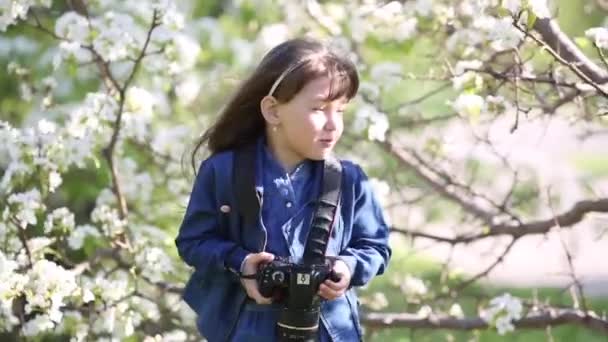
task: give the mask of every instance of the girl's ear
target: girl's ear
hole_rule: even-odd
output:
[[[261,100],[260,105],[261,112],[268,124],[275,126],[278,125],[280,121],[277,108],[279,104],[277,100],[272,96],[267,95]]]

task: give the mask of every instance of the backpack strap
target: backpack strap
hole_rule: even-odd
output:
[[[313,217],[303,256],[303,262],[316,264],[323,263],[325,259],[325,254],[335,218],[339,201],[341,190],[341,185],[342,167],[340,161],[331,155],[323,161],[323,176],[321,193]]]
[[[238,209],[245,227],[250,227],[258,218],[260,210],[260,206],[255,189],[255,172],[256,166],[255,164],[256,144],[248,144],[235,151],[232,179],[233,179],[233,190]]]

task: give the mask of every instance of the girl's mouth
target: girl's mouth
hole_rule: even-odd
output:
[[[334,139],[320,139],[319,141],[323,146],[328,147],[332,146],[334,143],[335,142]]]

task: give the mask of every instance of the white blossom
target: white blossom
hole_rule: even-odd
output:
[[[387,115],[383,113],[377,112],[370,117],[371,124],[368,128],[368,139],[374,141],[372,140],[377,140],[382,142],[385,141],[385,136],[389,128],[389,123]]]
[[[128,89],[126,95],[125,105],[126,105],[125,109],[131,113],[138,114],[146,116],[150,116],[152,113],[153,106],[156,101],[153,95],[147,90],[137,86],[133,86]]]
[[[19,268],[19,263],[10,259],[0,250],[0,323],[5,322],[3,323],[9,326],[16,325],[19,321],[12,315],[12,308],[10,305],[13,299],[23,293],[25,286],[29,281],[28,277],[22,274],[14,272]]]
[[[110,62],[124,59],[129,56],[134,57],[136,52],[142,47],[137,37],[141,32],[141,28],[135,24],[133,19],[130,15],[123,13],[118,13],[111,11],[107,11],[103,16],[92,21],[92,25],[99,33],[93,41],[93,47],[105,60]]]
[[[71,249],[76,250],[82,248],[84,243],[85,239],[89,236],[96,238],[102,236],[99,232],[95,227],[91,225],[86,224],[78,226],[73,230],[68,238],[68,245]]]
[[[107,188],[103,188],[99,193],[96,199],[96,204],[97,206],[106,205],[110,205],[108,206],[114,205],[117,203],[115,194],[113,193],[111,189]]]
[[[11,330],[15,326],[19,324],[19,320],[13,313],[12,305],[14,300],[10,299],[11,300],[2,299],[0,302],[0,331],[6,331]]]
[[[479,69],[483,66],[483,62],[479,60],[475,59],[476,60],[464,60],[458,61],[454,67],[454,74],[459,75],[469,71],[468,69]]]
[[[86,18],[73,11],[68,11],[56,20],[55,27],[55,34],[60,37],[65,38],[71,41],[83,44],[88,43],[91,35],[89,28],[89,24]]]
[[[508,49],[516,48],[519,43],[523,38],[524,34],[518,30],[513,26],[512,19],[507,17],[498,19],[490,16],[483,15],[478,17],[474,21],[473,26],[484,31],[487,35],[487,40],[491,41],[490,46],[496,51],[500,51]]]
[[[189,138],[191,131],[190,127],[183,125],[177,125],[177,126],[157,132],[153,138],[151,145],[151,148],[160,155],[180,155],[183,151],[183,146],[180,146],[174,142]]]
[[[51,171],[49,174],[49,190],[50,192],[54,192],[56,189],[56,188],[60,186],[62,182],[62,178],[60,174],[59,173],[55,171]]]
[[[101,205],[103,206],[96,207],[91,214],[91,218],[93,222],[99,224],[103,232],[106,236],[111,237],[123,232],[126,225],[126,221],[121,219],[120,218],[117,210],[110,207],[106,205]]]
[[[511,321],[519,319],[522,317],[523,306],[520,299],[512,296],[508,293],[506,293],[501,296],[493,298],[489,303],[489,307],[481,312],[481,318],[490,324],[495,325],[500,335],[501,335],[514,330],[514,326]]]
[[[149,126],[153,118],[153,110],[157,102],[156,98],[148,91],[139,87],[130,87],[126,94],[125,111],[123,114],[123,123],[124,121],[123,131],[125,136],[134,137],[137,141],[144,142],[149,133]]]
[[[382,6],[377,8],[374,12],[374,17],[380,20],[388,21],[393,19],[396,16],[403,12],[403,6],[400,2],[396,1],[391,1],[386,4]]]
[[[449,315],[458,318],[464,318],[464,313],[461,306],[457,303],[455,303],[450,307],[449,311]]]
[[[65,207],[61,207],[56,209],[51,213],[47,216],[44,227],[45,233],[48,234],[54,231],[70,232],[73,230],[75,223],[74,215],[69,209]]]
[[[153,336],[148,336],[144,338],[144,342],[183,342],[187,341],[188,336],[186,332],[182,330],[175,330],[162,334],[157,334]]]
[[[230,45],[233,55],[234,61],[237,66],[243,67],[247,67],[251,65],[254,61],[255,53],[255,44],[243,39],[238,38],[231,40]]]
[[[131,201],[136,201],[142,203],[146,203],[150,200],[152,187],[150,186],[153,182],[150,174],[146,172],[139,172],[138,169],[139,166],[136,161],[130,158],[125,158],[120,161],[120,168],[122,175],[121,179],[128,180],[121,182],[121,186],[124,196]],[[98,203],[104,202],[109,203],[107,199],[102,199],[98,198]],[[103,196],[109,196],[107,190],[105,190]]]
[[[15,205],[16,208],[14,212],[16,218],[21,228],[25,229],[29,224],[33,225],[37,223],[36,212],[43,209],[44,205],[41,201],[41,197],[40,193],[36,188],[27,192],[21,193],[14,193],[9,196],[8,201],[9,204]]]
[[[552,16],[548,7],[547,0],[503,0],[501,5],[512,13],[512,14],[517,15],[520,11],[524,9],[528,9],[532,11],[538,18],[546,18]],[[523,5],[528,5],[525,7],[521,6]]]
[[[149,299],[143,298],[138,296],[134,296],[130,298],[129,304],[131,308],[142,316],[142,318],[148,319],[153,321],[157,321],[161,318],[161,314],[159,310],[159,306],[153,301]]]
[[[453,104],[453,108],[463,117],[474,118],[478,117],[485,108],[485,103],[484,98],[478,95],[474,94],[465,94],[460,94]]]
[[[44,313],[40,319],[44,319],[39,325],[46,329],[52,322],[59,323],[64,315],[60,309],[66,305],[66,301],[76,294],[78,289],[75,274],[50,261],[44,259],[36,261],[28,273],[30,281],[24,290],[27,296],[27,303],[24,309],[26,313],[42,311]],[[34,327],[29,327],[33,333],[37,333]]]
[[[470,69],[479,70],[483,65],[482,61],[476,60],[462,60],[457,62],[454,68],[454,77],[452,78],[453,88],[456,90],[461,90],[467,85],[471,84],[475,86],[475,89],[480,89],[484,80],[481,77],[477,72],[469,70]]]
[[[381,310],[387,307],[389,303],[384,293],[380,292],[374,292],[371,296],[367,297],[362,297],[361,300],[362,303],[371,309],[377,311]]]
[[[385,181],[381,179],[377,178],[370,178],[369,181],[371,185],[375,195],[376,195],[382,205],[384,205],[388,203],[388,197],[390,193],[390,185]]]
[[[57,126],[54,122],[46,120],[47,119],[43,119],[38,122],[38,131],[42,134],[51,134],[56,132]]]
[[[0,190],[3,190],[8,193],[12,190],[11,182],[13,177],[24,176],[30,173],[31,170],[23,163],[19,161],[11,162],[8,166],[4,172],[2,179],[0,181]]]
[[[88,50],[84,49],[79,42],[73,41],[62,41],[59,45],[59,49],[55,55],[52,62],[54,69],[57,70],[61,64],[65,60],[73,59],[76,63],[84,63],[88,62],[92,60],[92,53]]]
[[[100,298],[108,304],[114,303],[126,297],[129,292],[131,287],[129,283],[129,275],[123,271],[118,271],[113,273],[110,277],[108,277],[101,273],[97,275],[93,279],[86,277],[81,277],[82,285],[83,289],[91,291],[95,296]]]
[[[171,260],[165,252],[161,248],[155,247],[150,247],[145,245],[135,257],[135,262],[142,268],[143,272],[147,278],[155,282],[160,281],[165,278],[165,275],[172,272],[173,268]]]
[[[382,63],[378,63],[373,66],[370,72],[370,75],[372,80],[381,84],[392,83],[399,79],[402,75],[403,68],[401,64],[390,62],[384,62]]]
[[[175,91],[179,102],[183,105],[188,105],[194,101],[198,95],[201,89],[202,85],[199,79],[193,75],[189,75],[183,80],[175,87]]]
[[[411,2],[406,2],[411,5],[416,14],[424,17],[428,17],[432,15],[433,11],[433,7],[435,4],[435,0],[416,0]]]
[[[40,6],[48,8],[51,6],[51,0],[0,0],[0,31],[6,31],[7,27],[13,24],[20,19],[26,19],[28,11],[31,6]]]
[[[421,296],[427,294],[428,290],[426,286],[422,280],[418,278],[412,276],[408,274],[406,275],[401,284],[401,289],[404,294],[409,297],[416,297]]]
[[[408,18],[399,23],[395,29],[394,34],[395,39],[400,42],[412,38],[416,35],[417,31],[418,20],[414,17],[415,18]]]
[[[257,44],[260,46],[261,50],[265,52],[288,39],[288,33],[289,31],[287,26],[283,24],[272,24],[262,28],[257,39]]]
[[[61,159],[65,164],[63,165],[68,166],[74,164],[80,168],[85,168],[85,161],[92,158],[93,149],[96,144],[92,135],[77,137],[72,136],[72,134],[80,134],[80,131],[76,130],[72,130],[71,133],[68,129],[68,136],[64,138]],[[74,129],[73,125],[70,129]],[[65,127],[69,129],[71,127]]]
[[[416,314],[417,316],[421,318],[425,318],[429,317],[432,313],[433,312],[432,308],[428,305],[424,305],[420,307]]]
[[[83,105],[79,107],[71,113],[67,125],[68,134],[76,138],[83,138],[94,133],[100,132],[102,128],[100,124],[107,122],[114,122],[118,109],[118,102],[112,97],[103,93],[89,93],[86,97]]]
[[[207,46],[213,50],[216,50],[224,48],[225,44],[228,40],[225,36],[224,32],[220,26],[217,19],[210,17],[204,17],[192,24],[199,29],[199,35],[205,38],[208,42]],[[269,46],[271,47],[275,45]]]
[[[100,334],[107,333],[111,333],[112,339],[118,341],[130,336],[135,332],[135,328],[141,323],[141,315],[129,309],[128,303],[122,302],[110,307],[103,311],[101,313],[94,322],[92,327],[94,332]]]
[[[197,41],[191,37],[184,34],[176,34],[173,39],[172,43],[166,47],[166,53],[169,57],[169,64],[167,67],[167,72],[171,75],[179,74],[194,67],[198,58],[201,48]]]
[[[43,332],[49,331],[49,330],[53,329],[55,325],[49,316],[44,314],[38,314],[34,318],[27,321],[22,328],[22,333],[23,331],[24,336],[35,336]]]
[[[10,161],[14,161],[19,159],[21,152],[18,143],[20,140],[21,132],[17,129],[12,127],[8,122],[0,121],[0,138],[3,143],[4,144],[0,144],[0,165],[6,164]]]
[[[47,247],[51,246],[55,240],[42,236],[38,236],[36,237],[30,238],[27,242],[31,257],[34,259],[41,259],[44,257],[44,253],[47,251]],[[21,249],[19,254],[17,257],[17,261],[22,265],[27,265],[29,257],[24,249]]]
[[[593,40],[594,44],[598,47],[604,49],[608,49],[608,29],[607,29],[603,27],[596,27],[594,28],[586,29],[585,34],[589,39]]]
[[[360,17],[357,13],[353,13],[355,14],[351,15],[348,24],[352,39],[356,42],[360,43],[364,41],[369,33],[373,29],[369,23],[369,22]]]

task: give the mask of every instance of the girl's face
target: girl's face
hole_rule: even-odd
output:
[[[288,102],[276,105],[276,115],[278,126],[276,131],[270,130],[269,134],[278,135],[275,148],[281,149],[278,154],[284,159],[289,156],[288,160],[282,160],[289,164],[298,162],[304,159],[323,160],[330,154],[343,132],[343,111],[347,102],[345,97],[332,101],[326,101],[330,90],[330,78],[322,77],[309,82]]]

